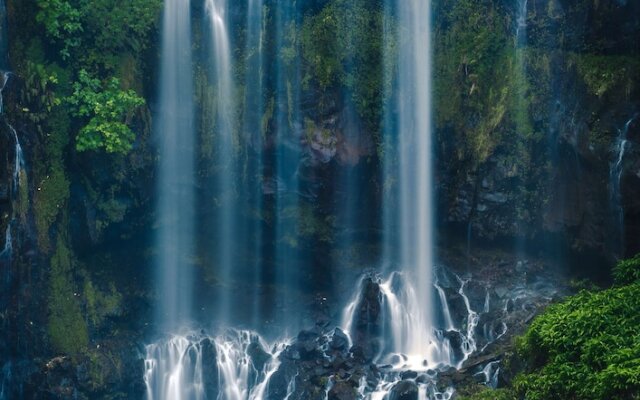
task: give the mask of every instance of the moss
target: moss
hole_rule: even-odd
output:
[[[272,120],[274,115],[275,103],[275,99],[271,96],[268,103],[264,113],[261,120],[261,133],[264,139],[265,138],[268,130],[269,125]]]
[[[378,128],[381,118],[385,97],[389,92],[392,64],[384,62],[385,47],[396,41],[395,37],[390,38],[389,32],[395,32],[395,24],[390,17],[383,14],[382,2],[359,0],[354,1],[332,0],[317,14],[306,17],[300,30],[300,45],[305,65],[303,80],[303,87],[307,87],[311,82],[322,93],[332,89],[342,89],[348,94],[358,113],[372,129]]]
[[[434,95],[436,123],[437,128],[453,127],[457,135],[464,135],[460,139],[461,146],[459,155],[477,165],[487,160],[502,141],[503,128],[509,115],[513,99],[517,94],[512,81],[504,79],[514,67],[512,45],[508,32],[505,28],[505,16],[489,1],[462,0],[440,2],[440,24],[436,27],[435,52],[435,91]],[[461,114],[466,116],[460,119]]]
[[[26,220],[29,209],[30,202],[29,197],[29,187],[28,176],[25,170],[23,168],[19,174],[19,188],[17,206],[17,212],[23,224]]]
[[[593,54],[585,54],[573,53],[570,58],[576,63],[578,72],[592,94],[601,97],[617,88],[619,92],[628,96],[633,88],[637,85],[637,75],[640,68],[640,57],[636,56],[603,55]]]
[[[72,355],[77,354],[86,348],[88,344],[88,332],[77,297],[78,292],[74,280],[74,263],[71,252],[66,243],[64,238],[61,234],[57,240],[55,252],[51,259],[49,298],[48,306],[49,310],[48,329],[48,334],[54,349],[59,352]]]
[[[86,303],[86,310],[89,321],[96,327],[100,325],[106,317],[117,315],[121,307],[122,300],[122,296],[117,290],[114,284],[112,283],[108,292],[106,291],[102,291],[95,286],[88,276],[86,277],[84,287],[84,295]]]
[[[47,251],[50,246],[50,227],[56,220],[62,208],[66,206],[66,202],[69,197],[69,183],[64,171],[60,166],[56,166],[39,184],[35,193],[34,203],[35,221],[38,235],[38,245],[43,251]]]
[[[53,109],[48,118],[44,127],[44,146],[34,159],[34,169],[35,187],[33,203],[38,240],[38,244],[41,250],[48,251],[50,247],[49,233],[51,227],[58,217],[60,210],[64,208],[70,195],[70,183],[65,171],[64,157],[69,141],[69,131],[70,123],[69,118],[62,107],[58,106]]]

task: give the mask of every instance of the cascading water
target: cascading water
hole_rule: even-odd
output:
[[[300,72],[298,58],[286,59],[280,54],[276,59],[275,111],[276,140],[275,157],[275,180],[280,187],[275,194],[275,281],[279,291],[274,301],[279,312],[290,317],[287,321],[287,329],[294,330],[300,328],[301,318],[298,293],[302,278],[300,269],[305,267],[299,263],[299,219],[303,217],[302,202],[299,191],[299,171],[301,156],[300,152],[302,129],[299,112],[300,104]],[[298,14],[298,2],[282,1],[275,4],[275,44],[279,50],[296,45],[290,42],[289,33],[295,25]]]
[[[263,209],[263,183],[264,170],[263,149],[265,141],[263,137],[267,130],[262,121],[264,110],[264,86],[263,82],[264,66],[264,43],[265,39],[264,12],[263,0],[247,0],[246,35],[246,64],[243,121],[243,135],[248,145],[246,149],[247,159],[245,187],[249,209],[255,212]],[[251,277],[251,291],[252,305],[251,318],[252,326],[257,326],[261,321],[261,311],[262,302],[258,301],[260,284],[263,280],[262,246],[266,241],[263,237],[264,231],[261,220],[253,219],[246,224],[244,235],[247,243],[253,244],[247,251],[255,256],[250,262],[254,268]]]
[[[14,157],[11,192],[12,202],[27,201],[27,199],[20,198],[20,191],[21,180],[27,179],[24,171],[25,163],[23,152],[18,136],[17,132],[13,126],[3,117],[7,129],[11,132],[14,143]],[[12,227],[18,214],[14,211],[5,231],[5,244],[3,249],[0,253],[0,258],[8,259],[10,264],[13,250]],[[0,115],[4,115],[4,90],[11,76],[11,72],[4,72],[2,75],[3,78],[2,87],[0,87]]]
[[[403,27],[403,32],[386,31],[385,36],[403,34],[396,62],[398,66],[396,94],[397,102],[397,115],[387,118],[386,136],[385,143],[397,147],[397,166],[392,155],[385,161],[385,183],[399,177],[397,197],[399,227],[394,222],[393,211],[388,211],[395,206],[389,202],[385,207],[385,265],[402,267],[403,275],[392,274],[385,289],[386,299],[400,302],[396,306],[400,314],[389,316],[398,319],[393,321],[394,328],[392,332],[393,352],[403,354],[414,362],[413,368],[421,369],[437,364],[442,360],[435,350],[438,346],[433,324],[433,288],[432,284],[433,248],[433,201],[431,117],[431,2],[418,0],[398,1],[391,6],[397,10],[398,26]],[[397,286],[389,285],[395,276],[401,281]],[[399,254],[393,250],[397,245],[400,249]]]
[[[527,82],[527,73],[526,48],[528,40],[527,31],[527,12],[528,0],[516,0],[516,17],[514,55],[514,73],[519,84],[516,89],[516,111],[519,115],[515,128],[515,138],[519,153],[525,152],[528,131],[530,128],[527,123],[521,122],[527,120],[528,110],[526,109],[528,105],[527,100],[527,89],[524,82]],[[525,231],[521,218],[516,211],[513,223],[516,227],[517,232],[515,243],[515,250],[522,258],[524,255],[526,243],[524,235],[521,233]],[[517,208],[524,208],[523,200],[518,196],[515,202]],[[517,192],[522,192],[526,182],[520,182]]]
[[[527,12],[528,0],[516,0],[517,2],[516,32],[516,47],[520,47],[526,45],[527,41]]]
[[[190,324],[191,304],[192,272],[189,260],[194,248],[194,149],[195,145],[191,47],[191,21],[190,2],[186,0],[166,0],[164,6],[160,83],[158,107],[155,130],[159,146],[158,197],[157,212],[159,223],[156,244],[158,251],[156,258],[158,305],[156,316],[158,325],[163,332],[176,332]],[[165,399],[169,400],[200,399],[201,388],[199,384],[201,377],[197,376],[197,355],[188,338],[177,336],[171,339],[147,346],[145,366],[148,399]]]
[[[237,400],[265,400],[267,384],[279,365],[278,356],[287,343],[277,344],[270,348],[257,334],[247,331],[235,331],[231,330],[221,336],[211,337],[203,335],[175,336],[166,341],[147,346],[147,358],[145,362],[145,378],[148,400],[197,400],[212,399]]]
[[[209,57],[212,73],[212,82],[215,86],[215,104],[213,112],[215,116],[214,131],[206,133],[213,136],[215,173],[213,185],[214,189],[215,205],[214,221],[215,231],[214,253],[216,270],[222,282],[233,284],[237,277],[233,274],[237,269],[235,254],[239,240],[236,234],[236,190],[237,142],[234,133],[234,92],[231,68],[232,63],[230,39],[228,29],[228,5],[226,0],[205,0],[205,11],[208,19],[211,47]],[[217,320],[229,322],[234,295],[222,290],[217,301]]]
[[[155,129],[159,146],[158,191],[157,213],[159,224],[156,242],[158,252],[156,256],[157,288],[160,300],[157,312],[157,324],[167,332],[176,331],[190,322],[192,275],[192,268],[190,261],[194,246],[194,154],[195,142],[193,122],[193,95],[191,49],[191,25],[190,2],[186,0],[166,0],[163,23],[160,85],[158,107]]]
[[[628,145],[628,132],[631,125],[638,116],[638,114],[634,114],[624,125],[622,129],[619,129],[619,133],[614,150],[615,157],[610,165],[609,177],[611,190],[611,202],[617,218],[616,222],[620,243],[624,243],[624,211],[621,204],[622,200],[621,187],[625,155]]]

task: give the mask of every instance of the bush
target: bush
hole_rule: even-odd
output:
[[[620,285],[625,285],[630,284],[636,282],[640,280],[640,253],[629,259],[620,261],[613,269],[613,275],[615,284]]]
[[[514,386],[520,396],[529,400],[540,400],[553,398],[602,400],[609,399],[638,399],[640,395],[640,314],[640,281],[631,285],[595,292],[584,291],[567,299],[562,303],[549,307],[547,311],[533,322],[525,336],[518,343],[519,354],[528,360],[529,370],[515,379]]]
[[[135,135],[128,125],[134,111],[145,103],[144,99],[140,97],[132,90],[124,91],[120,89],[119,79],[111,78],[103,88],[99,80],[90,77],[86,70],[80,70],[79,81],[74,84],[74,92],[67,100],[74,110],[73,115],[77,117],[90,117],[89,122],[80,131],[77,137],[76,146],[77,151],[95,150],[103,148],[110,153],[126,153],[130,150],[135,139]]]

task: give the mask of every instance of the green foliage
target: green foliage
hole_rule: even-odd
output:
[[[63,59],[75,58],[80,60],[82,64],[111,68],[115,67],[119,51],[128,51],[139,52],[146,48],[149,32],[157,19],[162,3],[158,0],[37,0],[38,11],[35,19],[43,25],[49,38],[53,41],[60,44],[60,54]]]
[[[637,329],[640,324],[640,282],[597,292],[583,292],[549,308],[533,322],[525,336],[518,343],[519,354],[529,361],[529,371],[517,377],[513,386],[520,396],[529,400],[540,400],[552,398],[596,400],[614,399],[637,399],[640,394],[640,334]]]
[[[81,12],[68,1],[64,0],[36,0],[39,10],[36,16],[36,21],[43,24],[48,35],[52,38],[62,42],[63,44],[61,51],[61,55],[65,59],[69,58],[71,49],[77,47],[80,43],[80,39],[79,34],[83,31],[83,27],[80,21],[81,17]]]
[[[88,336],[87,327],[82,315],[80,306],[76,298],[77,292],[74,281],[74,272],[72,255],[63,237],[59,236],[57,241],[56,250],[51,260],[49,300],[49,314],[48,331],[51,342],[56,351],[73,355],[79,353],[88,346]]]
[[[73,85],[74,93],[66,99],[73,109],[73,115],[77,117],[89,117],[89,122],[79,132],[76,143],[76,150],[81,151],[103,149],[110,153],[126,153],[130,150],[135,139],[135,134],[127,124],[130,120],[136,108],[141,106],[146,102],[132,90],[124,91],[120,89],[118,78],[111,78],[103,87],[98,79],[91,78],[85,70],[80,70],[79,81]]]
[[[322,9],[318,14],[305,18],[300,34],[302,54],[307,67],[303,83],[315,82],[321,91],[338,87],[346,89],[351,95],[351,99],[360,115],[372,125],[379,122],[386,95],[389,91],[391,80],[390,66],[384,62],[383,53],[394,53],[395,39],[388,38],[385,42],[385,23],[393,26],[393,22],[386,20],[380,2],[333,0]]]
[[[38,237],[38,244],[41,250],[48,251],[50,245],[49,241],[50,227],[56,221],[61,210],[66,206],[70,193],[69,187],[70,183],[66,174],[63,159],[69,140],[68,132],[69,128],[69,118],[61,107],[56,107],[49,116],[45,138],[44,152],[38,156],[38,160],[35,164],[34,174],[37,180],[34,195],[34,207],[35,221]]]
[[[624,285],[631,284],[635,282],[640,281],[640,253],[632,258],[620,261],[617,264],[613,269],[613,274],[614,280],[617,285]]]
[[[116,289],[115,285],[111,283],[109,292],[98,289],[88,277],[85,279],[84,290],[84,294],[86,302],[86,309],[89,320],[94,326],[99,326],[106,317],[117,315],[120,309],[122,300],[122,296]]]
[[[504,18],[491,1],[460,0],[462,1],[444,1],[439,5],[440,23],[436,28],[435,61],[435,89],[436,123],[438,127],[452,126],[458,134],[465,135],[461,139],[460,156],[471,160],[476,164],[482,163],[490,156],[501,141],[500,128],[504,121],[517,89],[516,85],[520,87],[519,93],[524,90],[522,79],[515,82],[505,79],[514,67],[512,44],[509,40],[509,32],[505,29]],[[460,119],[461,114],[466,116]]]
[[[62,208],[66,206],[66,202],[69,197],[69,182],[63,169],[61,168],[54,168],[51,172],[40,184],[36,191],[35,200],[35,220],[38,233],[38,242],[41,249],[46,250],[49,246],[49,228],[57,218]]]
[[[614,89],[618,89],[625,93],[629,93],[637,80],[637,75],[640,68],[640,57],[636,56],[612,56],[592,54],[574,54],[572,58],[575,60],[578,72],[583,79],[592,94],[601,97]]]

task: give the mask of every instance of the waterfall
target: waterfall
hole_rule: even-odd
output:
[[[424,368],[423,360],[429,365],[436,363],[433,353],[433,288],[432,284],[433,248],[433,183],[431,97],[431,2],[419,0],[397,0],[394,4],[397,9],[398,25],[403,28],[398,34],[405,35],[399,39],[401,44],[397,58],[398,66],[395,109],[397,109],[396,124],[389,122],[394,117],[387,117],[385,144],[397,148],[397,167],[392,154],[385,162],[385,182],[398,177],[397,199],[399,227],[394,222],[394,204],[390,202],[385,206],[385,265],[392,266],[399,265],[406,276],[402,281],[402,293],[395,297],[403,303],[401,307],[406,314],[402,321],[393,321],[404,329],[393,329],[394,352],[409,355],[418,362],[417,368]],[[397,245],[400,249],[399,255],[393,250]],[[389,286],[387,295],[391,296],[393,290]]]
[[[160,83],[158,107],[156,115],[155,133],[159,142],[159,163],[157,175],[157,216],[159,224],[156,240],[156,249],[157,291],[159,298],[157,314],[157,322],[164,330],[171,331],[179,329],[191,319],[192,267],[189,260],[194,247],[194,155],[195,141],[193,125],[193,86],[192,79],[190,1],[186,0],[166,0],[164,6]]]
[[[252,210],[262,210],[264,205],[263,197],[264,173],[263,147],[265,141],[263,137],[266,133],[266,122],[263,127],[264,101],[264,46],[265,36],[263,0],[247,0],[246,35],[245,57],[246,61],[244,104],[243,115],[243,136],[248,145],[246,150],[247,154],[247,161],[245,183],[248,207]],[[262,248],[265,241],[261,218],[255,218],[247,222],[244,235],[246,243],[250,244],[246,251],[254,255],[249,264],[254,268],[251,277],[251,296],[252,300],[251,321],[253,327],[260,323],[262,313],[259,292],[263,270],[262,255]]]
[[[13,136],[14,144],[14,157],[12,178],[11,195],[12,203],[23,201],[27,201],[27,199],[21,199],[19,190],[22,180],[26,179],[24,172],[25,162],[22,148],[19,139],[18,134],[14,127],[3,117],[4,123]],[[5,244],[3,249],[0,253],[0,258],[5,258],[11,264],[13,249],[12,226],[16,220],[17,215],[14,204],[12,215],[5,232]],[[0,115],[4,116],[4,90],[11,76],[11,72],[4,72],[2,75],[2,85],[0,88]]]
[[[527,12],[528,0],[516,0],[517,2],[516,30],[515,41],[516,39],[516,47],[521,47],[527,45]]]
[[[13,247],[12,242],[11,223],[10,222],[7,226],[5,233],[5,244],[3,249],[0,253],[0,259],[5,258],[9,259],[10,260],[12,256]]]
[[[199,400],[212,399],[237,400],[265,400],[266,392],[269,380],[280,365],[278,357],[288,343],[277,343],[270,348],[255,332],[231,330],[222,335],[215,337],[198,334],[183,336],[175,336],[147,347],[144,378],[146,383],[148,400]]]
[[[611,200],[616,216],[616,223],[620,242],[624,244],[624,210],[622,204],[622,196],[621,189],[622,177],[624,170],[624,159],[628,144],[628,132],[631,125],[638,116],[637,112],[626,122],[622,128],[618,130],[618,136],[613,151],[615,156],[610,165],[609,177],[611,190]]]
[[[215,116],[214,131],[204,134],[213,135],[214,151],[213,161],[215,173],[213,185],[214,207],[214,230],[215,234],[214,249],[216,272],[222,282],[233,284],[238,277],[233,273],[238,270],[237,259],[237,250],[242,240],[238,237],[236,229],[236,204],[238,200],[236,191],[237,169],[237,144],[234,132],[234,110],[235,104],[232,74],[232,65],[231,46],[228,28],[229,22],[228,18],[229,14],[227,0],[205,0],[205,10],[208,18],[211,46],[208,60],[211,67],[211,80],[215,88],[215,103],[213,112]],[[234,294],[222,290],[217,301],[217,320],[228,322],[231,316]]]
[[[300,120],[300,67],[298,58],[287,59],[280,53],[275,61],[275,111],[276,141],[274,171],[277,184],[282,186],[275,192],[275,281],[278,293],[274,301],[279,313],[287,316],[286,329],[294,331],[300,328],[302,318],[298,295],[302,276],[300,269],[307,267],[300,263],[299,219],[305,217],[299,189],[299,170],[301,158],[300,147],[301,149],[302,124]],[[298,2],[282,1],[275,4],[275,46],[279,49],[295,45],[289,42],[289,32],[297,21],[298,13]]]

